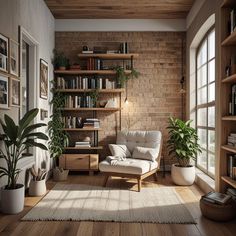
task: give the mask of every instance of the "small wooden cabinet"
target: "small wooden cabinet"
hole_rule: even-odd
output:
[[[65,169],[67,169],[73,171],[89,171],[90,174],[93,174],[93,172],[98,170],[99,156],[98,154],[63,154],[59,159],[59,166]]]

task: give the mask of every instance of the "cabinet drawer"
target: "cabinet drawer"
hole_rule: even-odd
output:
[[[87,154],[66,154],[66,169],[73,170],[89,170],[89,155]]]
[[[90,169],[93,170],[98,170],[99,156],[98,154],[90,154]]]

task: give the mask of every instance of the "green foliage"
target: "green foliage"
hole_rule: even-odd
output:
[[[58,69],[60,67],[66,67],[66,69],[69,65],[69,61],[67,57],[65,56],[63,52],[58,52],[55,48],[53,52],[54,53],[54,57],[52,61],[53,65],[54,65],[54,69]]]
[[[175,154],[179,163],[180,166],[187,166],[191,163],[190,162],[191,159],[195,160],[196,154],[202,150],[197,142],[199,140],[197,134],[196,130],[190,126],[191,120],[185,122],[179,119],[175,119],[171,117],[169,119],[169,127],[166,128],[169,129],[169,140],[167,141],[169,150],[169,155],[171,155]]]
[[[0,120],[1,126],[4,133],[1,135],[5,151],[4,149],[0,149],[0,159],[4,159],[6,161],[7,167],[0,167],[0,177],[7,176],[7,184],[6,189],[15,189],[17,186],[17,181],[19,174],[22,171],[17,167],[18,161],[27,156],[24,152],[30,147],[39,147],[40,149],[47,150],[47,148],[44,144],[36,142],[39,140],[48,140],[48,136],[41,132],[35,132],[36,129],[47,125],[43,123],[31,124],[31,123],[37,115],[39,110],[37,109],[32,109],[24,115],[24,117],[19,121],[19,125],[16,125],[14,121],[7,115],[4,116],[4,121]]]
[[[123,67],[119,66],[115,67],[114,69],[116,72],[117,78],[116,76],[117,83],[119,87],[124,88],[125,83],[130,79],[137,78],[138,78],[138,77],[140,73],[134,69],[132,69],[130,74],[125,73],[125,71]]]
[[[98,98],[99,94],[98,89],[94,89],[93,91],[89,93],[90,98],[91,97],[93,104],[94,107],[96,107],[96,105]]]
[[[61,108],[65,107],[65,101],[66,97],[64,94],[57,91],[53,88],[52,91],[53,97],[50,103],[53,107],[53,111],[51,117],[50,115],[51,120],[48,123],[48,127],[49,135],[50,139],[48,143],[49,145],[50,157],[55,159],[60,157],[64,151],[65,147],[69,145],[69,139],[67,133],[63,130],[64,126],[64,124],[62,121],[62,112]]]

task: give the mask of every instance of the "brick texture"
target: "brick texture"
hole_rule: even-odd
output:
[[[141,73],[138,79],[129,80],[128,85],[128,95],[129,105],[124,104],[125,93],[122,94],[121,128],[133,130],[159,130],[163,133],[164,139],[163,153],[167,166],[175,161],[168,156],[168,151],[166,147],[166,141],[168,137],[168,132],[166,128],[168,125],[168,118],[171,116],[181,118],[181,110],[182,110],[180,89],[181,69],[181,52],[182,38],[185,43],[185,33],[181,32],[56,32],[56,49],[64,52],[69,59],[71,64],[78,63],[78,59],[77,54],[82,51],[82,46],[86,45],[91,48],[98,46],[110,50],[118,48],[121,42],[128,42],[130,52],[138,53],[139,57],[134,62],[134,67]],[[106,113],[98,112],[97,116],[100,118],[103,131],[99,131],[99,138],[100,144],[106,146],[101,153],[101,158],[104,158],[109,152],[107,146],[110,143],[114,143],[116,138],[116,128],[119,124],[119,112],[113,113]],[[82,115],[91,117],[91,113],[83,114]],[[100,96],[100,100],[105,99]]]

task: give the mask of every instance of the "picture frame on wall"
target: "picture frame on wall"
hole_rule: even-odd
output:
[[[1,34],[0,35],[0,71],[7,72],[8,72],[8,62],[9,46],[9,39],[5,36]]]
[[[45,99],[47,100],[48,98],[48,76],[49,78],[48,64],[45,60],[41,59],[40,60],[40,98]]]
[[[20,80],[15,78],[10,78],[10,106],[20,107],[20,98],[21,98],[20,94],[21,88],[20,84]]]
[[[19,75],[19,43],[14,40],[10,39],[10,74],[14,75],[18,77]]]
[[[8,77],[3,75],[0,75],[0,109],[9,109],[9,94],[8,94],[9,92]]]

